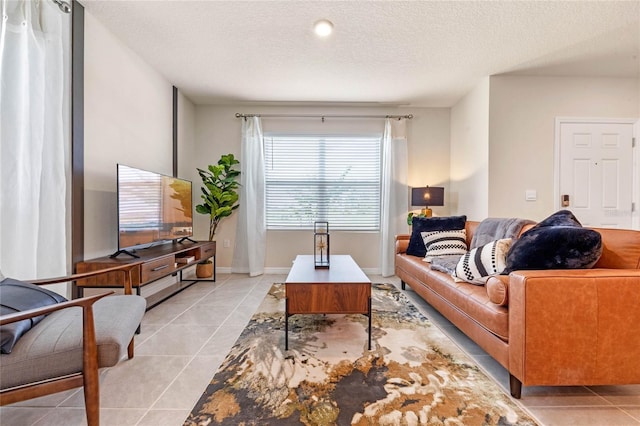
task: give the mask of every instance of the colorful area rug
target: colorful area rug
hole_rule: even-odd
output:
[[[367,317],[363,315],[295,315],[290,318],[289,352],[284,350],[284,284],[275,284],[231,350],[186,421],[185,425],[500,425],[536,425],[535,421],[478,369],[471,360],[436,327],[429,322],[403,294],[392,285],[373,284],[373,333],[372,350],[367,350]]]

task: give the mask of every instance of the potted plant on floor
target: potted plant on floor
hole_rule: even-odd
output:
[[[232,215],[235,210],[239,207],[238,200],[239,196],[236,190],[240,187],[239,178],[241,172],[235,168],[239,163],[232,153],[221,156],[216,165],[209,165],[207,170],[197,169],[203,183],[201,196],[203,203],[196,206],[196,212],[209,216],[209,241],[212,241],[214,237],[221,220]],[[213,274],[213,265],[211,259],[198,264],[196,268],[196,274],[198,278],[211,277]]]

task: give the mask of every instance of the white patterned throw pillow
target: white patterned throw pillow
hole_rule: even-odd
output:
[[[433,257],[448,255],[462,255],[467,252],[466,233],[465,229],[461,229],[459,230],[433,231],[429,232],[422,232],[421,234],[426,250],[426,255],[423,261],[430,262]]]
[[[473,249],[463,256],[458,263],[455,271],[453,275],[455,281],[465,281],[473,284],[484,285],[489,276],[499,274],[505,269],[506,263],[506,256],[512,243],[512,239],[500,239],[486,244],[480,247]]]

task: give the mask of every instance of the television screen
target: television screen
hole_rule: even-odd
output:
[[[161,241],[177,239],[193,235],[192,185],[190,181],[118,164],[117,169],[118,215],[118,250],[122,249]]]

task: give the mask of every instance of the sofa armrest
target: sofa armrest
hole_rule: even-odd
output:
[[[640,365],[637,361],[640,357],[640,270],[630,269],[592,269],[578,270],[514,271],[509,276],[509,371],[525,385],[590,384],[617,384],[640,383]]]
[[[409,234],[401,234],[395,236],[395,254],[405,253],[409,244],[410,236]]]

